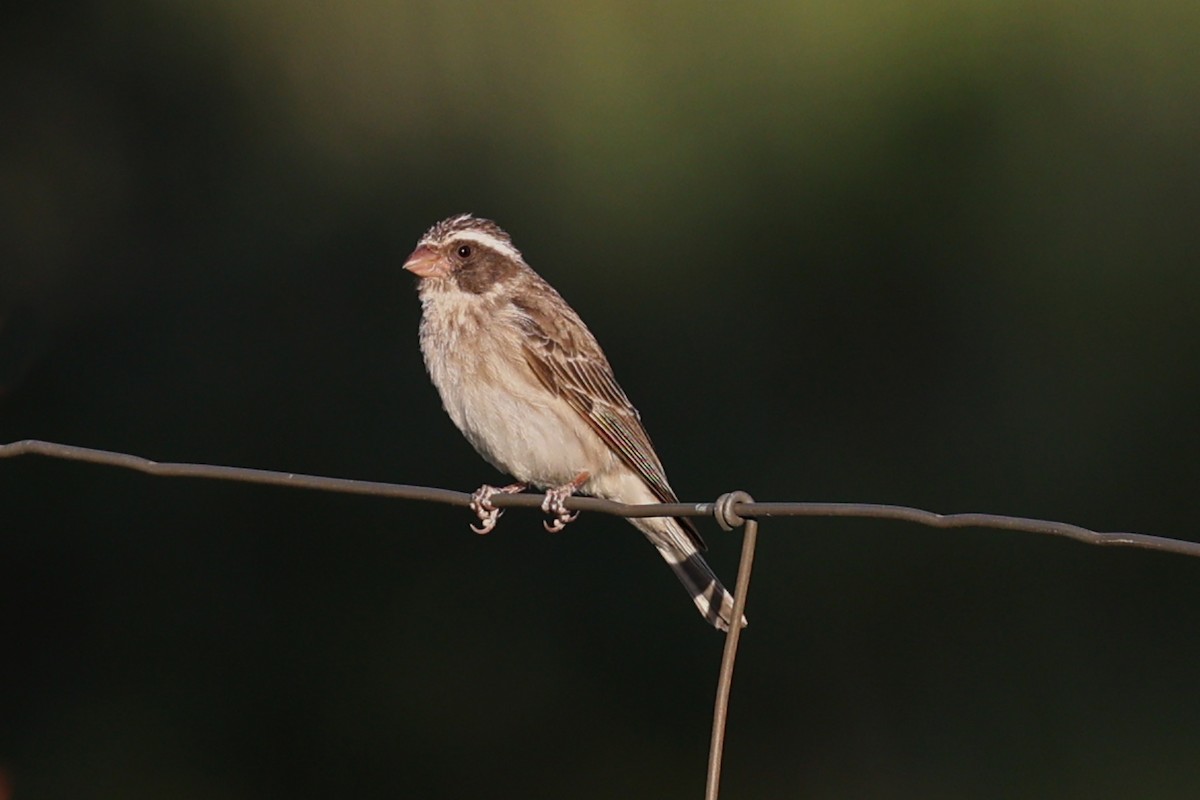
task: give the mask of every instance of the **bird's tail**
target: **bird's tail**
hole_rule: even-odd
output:
[[[722,631],[728,631],[733,615],[733,597],[725,588],[706,562],[694,541],[673,518],[643,518],[628,520],[650,539],[686,589],[703,617],[712,625]],[[747,622],[743,615],[740,625],[745,626]]]

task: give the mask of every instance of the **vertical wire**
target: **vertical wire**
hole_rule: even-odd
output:
[[[744,612],[756,544],[758,521],[751,518],[745,520],[745,528],[735,592],[731,624],[725,642],[715,702],[705,796],[706,800],[717,800],[718,796],[729,698],[732,684],[734,666],[742,627],[740,623]]]

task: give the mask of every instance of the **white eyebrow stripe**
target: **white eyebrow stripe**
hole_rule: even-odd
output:
[[[485,232],[476,230],[455,232],[450,238],[450,241],[459,241],[464,240],[471,241],[514,259],[521,260],[521,253],[508,242]]]

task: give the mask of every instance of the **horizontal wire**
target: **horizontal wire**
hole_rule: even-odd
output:
[[[897,505],[858,503],[802,502],[734,502],[729,510],[740,517],[759,519],[774,517],[845,517],[897,520],[938,528],[978,527],[1065,537],[1092,545],[1134,547],[1200,558],[1200,542],[1125,532],[1099,532],[1062,522],[974,512],[946,514]],[[129,454],[31,439],[0,445],[0,457],[12,457],[29,454],[119,467],[159,476],[222,480],[404,499],[469,507],[472,494],[439,488],[309,475],[251,468],[188,463],[159,462]],[[600,512],[627,518],[671,516],[708,517],[718,515],[718,502],[631,505],[590,497],[569,497],[564,504],[568,510]],[[491,503],[498,508],[541,508],[543,495],[523,493],[493,496]]]

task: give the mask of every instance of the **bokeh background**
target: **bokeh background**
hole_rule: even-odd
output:
[[[1102,529],[1196,538],[1200,455],[1200,6],[1192,2],[757,2],[181,2],[7,3],[0,34],[0,441],[36,437],[148,456],[468,489],[500,479],[454,431],[424,373],[415,338],[419,308],[402,260],[430,223],[462,210],[496,218],[590,324],[643,415],[680,495],[694,501],[745,488],[761,499],[883,502],[1051,518]],[[587,514],[560,536],[543,534],[537,513],[511,511],[491,537],[475,537],[461,508],[164,478],[25,457],[0,462],[0,788],[12,798],[521,797],[700,797],[721,637],[705,627],[653,550],[623,521]],[[898,523],[815,520],[765,522],[731,712],[724,791],[729,797],[880,798],[1192,798],[1200,795],[1200,562],[995,531],[935,531]],[[706,524],[714,567],[732,581],[740,538]]]

